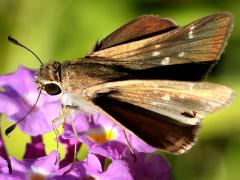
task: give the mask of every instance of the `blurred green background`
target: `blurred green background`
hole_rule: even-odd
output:
[[[63,61],[67,59],[72,59],[86,55],[91,49],[96,41],[99,40],[123,24],[136,17],[145,14],[157,14],[163,17],[168,17],[173,19],[182,26],[192,21],[215,12],[224,11],[233,13],[235,17],[235,25],[227,47],[218,65],[209,76],[209,81],[224,84],[232,87],[238,95],[240,92],[240,61],[239,57],[240,49],[240,1],[234,0],[211,1],[205,0],[201,1],[179,0],[123,0],[119,1],[109,0],[91,0],[87,1],[67,0],[53,0],[49,1],[45,0],[38,1],[28,0],[0,0],[0,73],[7,73],[15,71],[19,64],[35,69],[39,69],[39,64],[31,54],[20,48],[8,43],[7,36],[12,35],[38,54],[44,62],[55,60]],[[211,179],[215,180],[240,179],[240,98],[237,96],[235,100],[229,107],[222,111],[209,116],[203,122],[199,137],[197,143],[187,154],[179,156],[166,155],[170,162],[173,170],[174,178],[178,180],[197,179]],[[11,155],[20,159],[22,157],[26,141],[30,141],[28,137],[17,130],[8,138],[5,137],[7,147]],[[48,152],[56,146],[53,142],[54,137],[52,132],[45,136]],[[10,124],[5,120],[1,124],[4,128]]]

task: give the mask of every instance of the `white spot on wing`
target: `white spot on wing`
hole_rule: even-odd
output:
[[[160,47],[159,43],[158,45],[155,45],[155,48],[159,48]]]
[[[162,65],[168,65],[170,61],[170,57],[165,57],[161,62]]]
[[[183,57],[185,53],[186,52],[181,52],[177,55],[180,57]]]
[[[191,31],[193,30],[189,31],[188,36],[189,34],[189,39],[192,39],[193,37],[193,31]]]
[[[161,54],[161,52],[159,51],[154,51],[152,54],[152,56],[157,56]]]
[[[190,40],[191,39],[193,38],[193,31],[195,27],[196,26],[191,26],[189,30],[190,30],[188,34]]]
[[[194,26],[192,26],[191,25],[190,30],[192,30],[196,27]]]
[[[167,94],[163,96],[160,98],[163,100],[169,101],[170,99],[170,95]]]

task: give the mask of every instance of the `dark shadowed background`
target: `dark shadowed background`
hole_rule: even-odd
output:
[[[184,25],[192,21],[215,12],[224,11],[233,13],[235,17],[235,23],[231,37],[218,65],[209,76],[209,81],[224,84],[232,87],[238,95],[240,92],[240,24],[240,1],[228,0],[199,1],[181,0],[123,0],[119,1],[107,0],[93,0],[89,1],[65,0],[53,0],[49,1],[45,0],[38,1],[26,0],[0,0],[0,73],[7,73],[15,71],[20,64],[30,68],[39,69],[39,64],[31,54],[24,50],[7,42],[7,36],[12,35],[36,52],[45,63],[54,60],[62,61],[84,56],[90,51],[96,41],[99,40],[123,24],[136,17],[145,14],[157,14],[163,17],[173,18],[179,25]],[[215,180],[236,179],[240,179],[240,98],[237,96],[234,102],[227,108],[222,111],[209,116],[203,122],[199,137],[197,143],[187,154],[179,156],[166,155],[171,164],[173,170],[174,178],[178,180],[197,179],[210,179]],[[8,138],[5,137],[7,147],[11,155],[21,159],[26,141],[30,141],[28,137],[17,130]],[[55,148],[55,142],[53,141],[52,132],[44,137],[48,151]],[[3,129],[11,124],[5,120],[2,123]]]

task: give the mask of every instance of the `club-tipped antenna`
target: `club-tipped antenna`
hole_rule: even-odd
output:
[[[18,124],[24,120],[34,109],[36,106],[39,99],[40,98],[43,87],[43,85],[40,89],[38,96],[34,104],[31,108],[22,118],[12,125],[5,130],[5,135],[7,136],[16,128],[17,124]]]
[[[39,57],[31,50],[25,46],[15,39],[10,36],[8,36],[8,41],[25,49],[32,53],[38,60],[39,61],[42,66],[43,64],[43,63]]]

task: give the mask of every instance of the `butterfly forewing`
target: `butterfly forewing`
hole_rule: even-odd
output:
[[[177,26],[172,20],[171,20],[154,15],[143,15],[145,16],[141,16],[134,20],[126,24],[119,28],[101,41],[100,43],[96,45],[95,49],[92,51],[96,51],[104,49],[121,44],[122,44],[133,41],[137,39],[141,39],[165,32],[172,30],[178,27]]]
[[[92,97],[97,97],[98,95],[105,96],[112,98],[119,101],[134,105],[161,115],[167,116],[173,119],[176,123],[180,123],[185,124],[194,125],[198,124],[203,117],[207,114],[218,110],[227,105],[233,96],[233,91],[228,87],[211,83],[203,82],[188,82],[178,81],[156,80],[150,80],[146,81],[142,80],[130,80],[126,81],[123,81],[107,83],[87,88],[84,92],[87,96]]]
[[[117,65],[132,69],[143,69],[160,66],[176,64],[180,64],[213,61],[218,59],[224,48],[226,40],[230,33],[232,26],[232,15],[228,13],[217,13],[198,20],[190,24],[165,33],[141,40],[128,43],[103,50],[95,52],[87,57],[95,59],[99,63]]]

